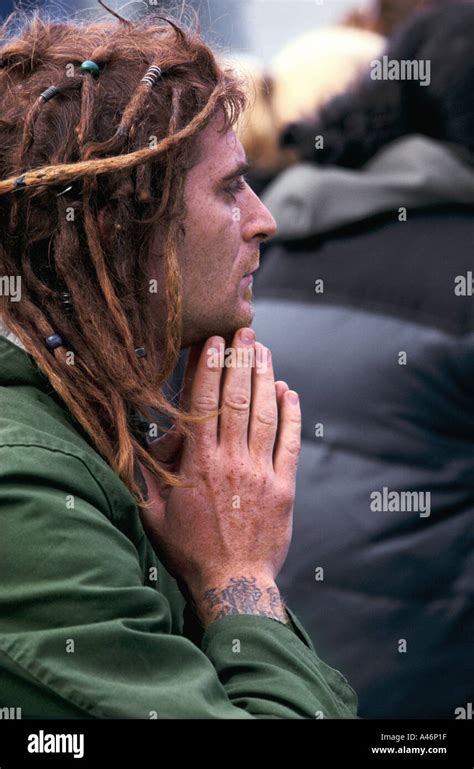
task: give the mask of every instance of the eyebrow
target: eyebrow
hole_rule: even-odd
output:
[[[239,165],[226,175],[220,179],[219,185],[229,181],[246,174],[252,168],[252,164],[246,158],[246,160],[238,164]]]

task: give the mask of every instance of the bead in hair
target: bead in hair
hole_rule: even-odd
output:
[[[60,292],[60,300],[68,317],[71,317],[73,313],[73,306],[71,297],[69,292]]]
[[[144,76],[141,81],[144,82],[151,88],[157,83],[158,79],[162,76],[163,72],[159,66],[155,65],[151,65]]]
[[[59,334],[53,334],[53,335],[46,337],[45,340],[47,346],[50,351],[52,351],[58,347],[63,346],[63,340]]]
[[[46,102],[58,94],[61,90],[59,87],[55,86],[50,86],[44,91],[40,94],[40,97]]]
[[[25,178],[24,175],[23,175],[16,178],[13,184],[14,188],[17,189],[21,188],[26,186]]]
[[[82,62],[80,66],[80,74],[88,73],[92,74],[94,78],[98,77],[100,73],[99,65],[95,62],[90,60],[85,60],[87,61]]]

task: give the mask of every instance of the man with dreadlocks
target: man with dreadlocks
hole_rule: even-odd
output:
[[[270,353],[254,340],[251,277],[258,265],[260,242],[275,232],[275,221],[244,180],[246,157],[232,127],[245,105],[244,87],[192,30],[153,14],[141,21],[54,22],[35,12],[28,20],[16,13],[3,25],[0,52],[0,315],[4,330],[0,342],[0,707],[20,707],[23,717],[355,718],[356,696],[342,675],[321,661],[299,620],[284,603],[275,582],[289,547],[300,428],[299,400],[284,382],[274,382]],[[182,348],[191,350],[179,407],[164,390]],[[209,361],[231,341],[232,349],[266,365],[223,366]]]

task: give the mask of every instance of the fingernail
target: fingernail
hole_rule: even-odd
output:
[[[240,339],[243,343],[248,345],[253,344],[254,341],[256,336],[254,331],[251,329],[247,328],[240,330]]]
[[[299,401],[299,396],[297,395],[299,394],[294,391],[289,390],[287,394],[287,396],[290,401],[293,405],[297,405]]]

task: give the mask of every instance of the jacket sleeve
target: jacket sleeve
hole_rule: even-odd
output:
[[[351,718],[356,716],[356,696],[341,674],[320,661],[294,614],[290,613],[298,633],[269,618],[243,615],[223,617],[205,628],[198,646],[188,637],[171,633],[170,607],[166,596],[145,583],[136,545],[108,518],[106,494],[83,460],[71,454],[38,446],[0,447],[0,707],[22,707],[22,717],[109,718]]]

